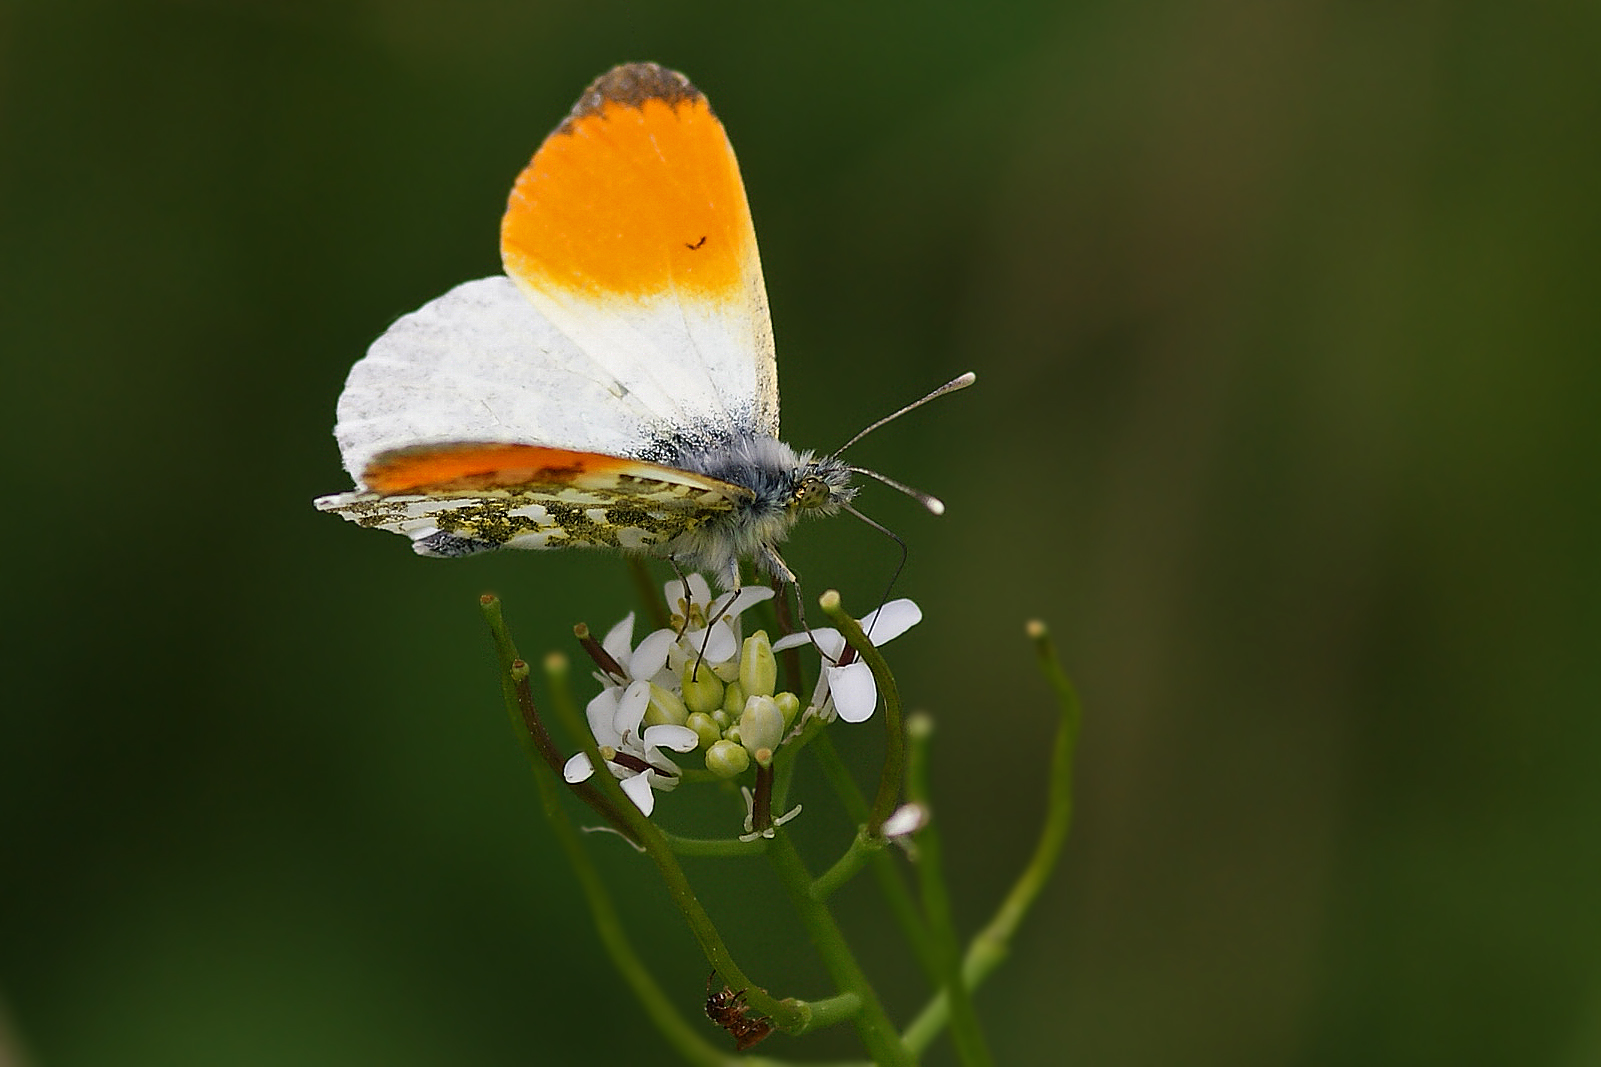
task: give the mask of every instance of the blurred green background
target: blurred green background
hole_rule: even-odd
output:
[[[739,151],[770,287],[790,442],[829,449],[875,417],[970,367],[981,385],[876,435],[853,458],[945,497],[941,521],[884,489],[862,503],[914,546],[900,589],[925,605],[928,621],[892,649],[904,693],[938,715],[937,792],[964,928],[984,920],[1032,845],[1053,714],[1021,633],[1027,617],[1050,619],[1088,707],[1075,838],[1009,962],[978,998],[1001,1063],[1123,1064],[1601,1064],[1601,418],[1601,225],[1601,9],[1592,4],[1195,2],[705,4],[26,0],[0,7],[0,430],[12,465],[0,693],[0,988],[15,1054],[38,1066],[625,1063],[664,1051],[602,956],[504,721],[476,596],[497,590],[525,652],[568,645],[574,620],[605,626],[631,606],[625,572],[601,554],[433,562],[311,509],[311,497],[347,486],[329,430],[346,369],[395,316],[497,265],[497,221],[512,177],[590,79],[617,61],[652,58],[687,72],[711,98]],[[783,994],[829,992],[762,869],[700,861],[690,871],[749,969]],[[642,860],[594,840],[647,956],[691,1012],[706,970]],[[893,545],[846,519],[800,529],[787,554],[811,585],[870,607],[895,564]],[[839,898],[844,921],[901,1019],[924,994],[865,878]],[[835,805],[807,778],[802,843],[819,868],[849,833]],[[801,1058],[853,1053],[844,1032],[762,1049]],[[661,806],[667,825],[710,830],[680,794]],[[839,730],[867,767],[874,732]]]

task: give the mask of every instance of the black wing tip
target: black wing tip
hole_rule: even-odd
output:
[[[587,88],[571,112],[568,123],[600,112],[609,103],[640,109],[648,100],[659,100],[675,107],[682,103],[695,103],[705,99],[684,74],[651,62],[639,62],[618,65],[600,76]]]

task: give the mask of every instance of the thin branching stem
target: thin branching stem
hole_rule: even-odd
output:
[[[528,665],[520,659],[505,624],[499,600],[491,594],[480,598],[481,607],[491,631],[500,667],[500,680],[513,732],[531,763],[543,762],[559,775],[565,760],[551,738],[535,705],[530,686]],[[629,837],[622,817],[593,786],[586,782],[568,787],[621,834]]]
[[[527,717],[533,701],[524,699],[528,666],[520,660],[503,623],[498,599],[487,596],[480,601],[495,638],[504,704],[520,742],[529,755],[543,811],[578,879],[602,946],[646,1013],[665,1038],[687,1062],[702,1067],[725,1067],[732,1058],[711,1044],[681,1014],[634,950],[604,881],[584,850],[580,836],[561,804],[555,777],[542,772],[539,765],[546,757],[527,729]]]
[[[769,861],[788,893],[808,936],[841,993],[853,994],[861,1000],[853,1020],[868,1053],[880,1067],[911,1067],[915,1062],[890,1020],[874,988],[867,978],[827,905],[812,894],[813,880],[788,834],[779,827],[767,853]]]
[[[939,974],[929,933],[893,854],[888,850],[879,850],[870,857],[873,873],[892,916],[906,941],[912,948],[931,983],[938,985]],[[844,807],[848,818],[861,830],[865,825],[868,809],[866,799],[841,758],[829,735],[825,732],[816,738],[814,751],[824,773]]]
[[[951,902],[942,871],[942,848],[937,819],[933,818],[913,837],[918,851],[916,862],[925,915],[932,935],[941,982],[948,1005],[952,1040],[963,1067],[992,1067],[993,1060],[961,971],[961,955]],[[929,783],[929,753],[934,721],[925,714],[914,714],[908,721],[908,799],[933,812]]]
[[[963,978],[968,991],[974,990],[1006,959],[1013,936],[1052,872],[1070,830],[1072,815],[1073,763],[1082,715],[1079,697],[1059,663],[1044,623],[1029,622],[1027,632],[1034,644],[1041,671],[1055,693],[1059,709],[1059,723],[1052,753],[1046,819],[1031,859],[989,923],[973,939],[963,960]],[[918,1053],[927,1048],[949,1018],[950,1002],[942,991],[906,1029],[906,1045]]]
[[[721,838],[717,839],[686,837],[662,830],[663,838],[674,853],[680,856],[711,857],[745,857],[761,855],[766,849],[766,838],[747,840],[732,838]]]
[[[810,1013],[806,1004],[795,999],[777,999],[751,980],[734,959],[723,938],[695,894],[684,871],[661,832],[623,793],[620,784],[609,772],[594,737],[586,727],[568,688],[565,657],[547,657],[547,675],[555,708],[566,729],[581,739],[582,747],[596,771],[589,780],[597,783],[602,794],[621,811],[630,837],[636,840],[655,864],[673,902],[680,911],[711,966],[734,988],[744,990],[752,1009],[772,1020],[776,1028],[793,1032],[803,1027]]]
[[[844,611],[838,591],[828,590],[820,599],[820,605],[850,645],[870,668],[884,706],[885,736],[885,757],[878,788],[866,820],[868,831],[875,835],[879,833],[883,823],[899,804],[905,765],[905,742],[900,699],[897,685],[885,659],[863,632],[857,620]]]
[[[663,629],[671,625],[670,618],[662,596],[661,588],[652,577],[644,560],[640,557],[631,555],[627,557],[629,572],[644,611],[651,621],[652,629]]]
[[[859,828],[851,844],[832,867],[816,878],[812,887],[812,895],[820,900],[825,900],[853,877],[876,855],[881,853],[887,843],[885,838],[868,834],[864,826]]]

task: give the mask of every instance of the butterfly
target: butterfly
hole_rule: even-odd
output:
[[[938,514],[939,501],[831,455],[796,450],[780,441],[776,358],[754,228],[732,146],[706,99],[683,75],[648,62],[618,66],[594,81],[516,179],[501,226],[502,275],[466,282],[396,321],[352,368],[337,407],[336,440],[357,490],[318,498],[314,505],[362,525],[407,535],[420,556],[458,557],[501,548],[603,547],[666,558],[738,581],[738,560],[751,559],[777,579],[796,580],[776,550],[802,515],[854,511],[852,474],[867,474],[913,495]],[[967,374],[898,413],[972,382]]]

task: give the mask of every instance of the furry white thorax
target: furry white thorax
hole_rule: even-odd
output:
[[[654,554],[669,556],[685,565],[730,575],[739,558],[753,558],[771,572],[775,546],[785,540],[803,512],[831,515],[856,495],[848,467],[835,457],[797,451],[774,437],[756,435],[739,437],[714,447],[663,447],[664,459],[671,466],[713,477],[750,490],[755,497],[728,514],[659,547]],[[826,495],[802,499],[799,489],[810,478],[827,489]]]

